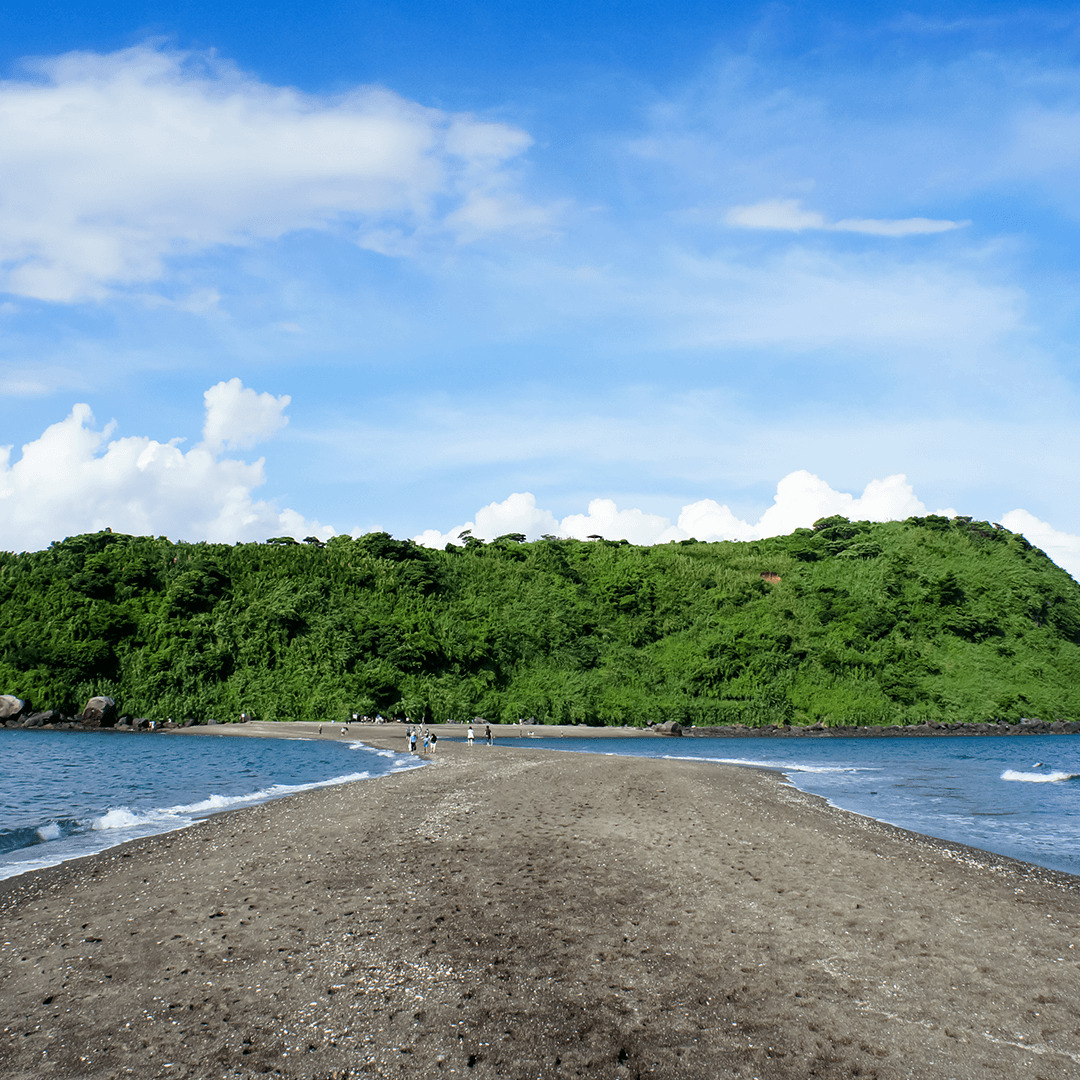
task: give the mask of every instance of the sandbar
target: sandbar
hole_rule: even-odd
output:
[[[141,840],[77,862],[11,879],[0,889],[0,1074],[8,1080],[39,1078],[289,1078],[421,1077],[762,1080],[1025,1077],[1068,1080],[1080,1075],[1080,879],[893,828],[831,807],[765,771],[695,762],[571,754],[442,738],[430,766],[222,814],[179,832]],[[350,735],[374,746],[404,749],[396,726],[353,726]],[[297,724],[272,733],[312,736]]]

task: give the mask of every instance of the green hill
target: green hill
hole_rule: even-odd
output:
[[[299,544],[287,539],[233,546],[99,533],[72,537],[38,553],[0,554],[0,692],[27,698],[37,707],[74,712],[92,694],[109,694],[128,715],[236,719],[242,710],[262,719],[341,720],[353,712],[420,717],[614,724],[669,720],[706,724],[864,724],[1080,718],[1080,585],[1020,536],[983,522],[932,516],[878,525],[831,517],[785,537],[745,543],[679,543],[650,547],[550,538],[526,544],[516,535],[434,552],[380,533]]]

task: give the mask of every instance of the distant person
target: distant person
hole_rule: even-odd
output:
[[[470,723],[467,730],[467,743],[470,748],[473,744],[474,738],[474,730],[472,724]]]
[[[415,731],[410,731],[409,736],[409,744],[411,752],[415,753],[417,744],[417,736]]]
[[[430,737],[429,733],[425,732],[423,736],[423,751],[425,754],[428,753],[430,746]]]
[[[485,733],[486,741],[489,746],[493,744],[493,736],[490,725],[486,725],[485,729]]]
[[[430,751],[433,755],[436,750],[437,738],[437,734],[433,732],[431,735],[430,744]]]

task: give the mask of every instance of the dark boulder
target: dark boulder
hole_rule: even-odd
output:
[[[676,736],[680,736],[684,733],[682,727],[677,721],[667,721],[654,727],[653,731],[659,734]]]
[[[63,721],[64,717],[58,710],[47,710],[45,711],[31,713],[24,721],[23,726],[27,728],[41,727],[47,725],[53,725]]]
[[[95,696],[88,701],[77,718],[85,727],[110,727],[115,724],[117,716],[115,701],[111,698],[106,696]]]

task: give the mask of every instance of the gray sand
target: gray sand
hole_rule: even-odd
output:
[[[715,765],[466,746],[443,737],[433,766],[238,811],[70,865],[14,879],[0,895],[0,1075],[9,1080],[43,1077],[329,1077],[678,1078],[1074,1078],[1080,1075],[1080,892],[1078,879],[902,832],[837,810],[765,773]],[[375,745],[404,746],[396,728],[353,727],[351,734]]]

